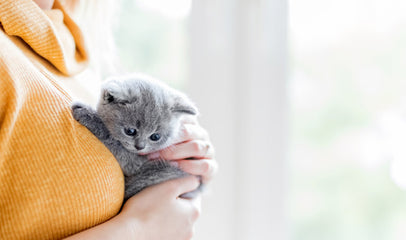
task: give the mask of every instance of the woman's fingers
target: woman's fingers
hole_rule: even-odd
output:
[[[217,172],[218,166],[217,162],[215,160],[211,159],[202,159],[198,160],[183,160],[171,161],[178,164],[176,165],[184,171],[193,175],[202,176],[202,181],[205,182],[209,181],[215,174]]]
[[[174,144],[167,148],[160,151],[148,154],[148,159],[164,159],[169,160],[180,159],[182,158],[172,158],[174,152],[187,150],[187,152],[183,152],[184,158],[195,157],[193,152],[197,150],[196,154],[200,155],[200,158],[203,158],[205,153],[208,149],[210,143],[206,143],[209,139],[207,131],[197,125],[193,124],[183,124],[182,128],[178,138]],[[212,154],[214,153],[208,152]]]
[[[184,124],[198,124],[197,117],[194,115],[184,115],[181,119],[181,123]]]
[[[138,196],[147,195],[151,196],[156,195],[152,198],[161,198],[161,200],[168,199],[177,199],[177,197],[185,193],[195,190],[200,184],[200,179],[195,176],[189,176],[185,177],[171,180],[145,188],[144,190],[143,190],[134,196]],[[132,197],[127,201],[131,201]]]
[[[167,194],[167,196],[174,198],[176,198],[181,195],[185,193],[190,192],[194,190],[199,186],[200,182],[198,177],[194,176],[187,176],[187,177],[171,180],[158,185],[161,189],[162,187],[162,192]]]
[[[190,158],[199,159],[211,159],[214,155],[214,150],[210,143],[210,142],[202,140],[193,140],[191,141],[183,142],[169,147],[158,152],[147,155],[150,160],[158,159],[167,160],[178,160]]]
[[[208,140],[209,138],[207,131],[198,125],[196,124],[184,124],[181,129],[181,133],[180,133],[179,137],[175,143],[175,144],[191,140]]]
[[[171,163],[192,175],[201,176],[204,183],[208,182],[213,177],[217,170],[218,166],[217,162],[214,159],[215,151],[209,139],[209,136],[206,130],[197,123],[196,118],[187,118],[182,120],[182,129],[180,135],[175,144],[165,149],[147,155],[149,160],[169,160]]]

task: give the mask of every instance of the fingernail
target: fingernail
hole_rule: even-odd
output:
[[[154,152],[156,153],[149,154],[148,157],[149,160],[156,159],[160,156],[160,153],[158,152]]]

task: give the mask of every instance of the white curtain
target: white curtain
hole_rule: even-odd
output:
[[[190,23],[190,75],[188,93],[202,111],[201,122],[209,131],[216,148],[216,154],[220,169],[203,203],[203,214],[199,223],[195,240],[259,240],[263,239],[282,240],[287,239],[286,193],[287,179],[286,173],[288,124],[287,79],[287,0],[199,0],[193,2]]]

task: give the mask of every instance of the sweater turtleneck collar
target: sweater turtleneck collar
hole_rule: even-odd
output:
[[[83,36],[79,28],[72,19],[66,12],[62,5],[56,0],[52,10],[41,10],[36,3],[31,0],[0,0],[0,23],[6,33],[11,36],[15,36],[19,37],[35,51],[39,55],[47,60],[57,69],[62,73],[69,76],[77,73],[84,69],[87,63],[88,57],[84,42]]]

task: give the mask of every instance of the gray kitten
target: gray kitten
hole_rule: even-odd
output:
[[[102,88],[102,94],[96,110],[81,103],[73,103],[72,108],[73,117],[80,123],[86,127],[109,149],[118,161],[125,176],[125,201],[132,196],[148,186],[160,183],[169,180],[183,177],[189,175],[176,167],[171,165],[168,161],[148,160],[145,154],[166,148],[172,144],[181,131],[180,117],[184,115],[197,115],[197,110],[193,103],[183,94],[153,79],[143,75],[133,75],[113,80],[108,80]],[[198,190],[181,195],[185,198],[193,198],[198,194],[200,186]]]

